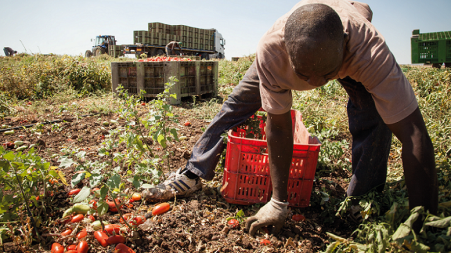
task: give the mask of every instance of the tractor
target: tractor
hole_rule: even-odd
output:
[[[92,50],[87,50],[85,53],[85,57],[98,56],[102,55],[103,54],[108,54],[108,46],[112,45],[116,45],[116,43],[115,36],[109,35],[98,35],[100,36],[96,36],[94,44],[92,48]],[[91,41],[93,41],[92,38]]]

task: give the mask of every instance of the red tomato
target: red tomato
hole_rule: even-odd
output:
[[[72,250],[69,250],[64,253],[78,253],[76,249]]]
[[[64,248],[61,244],[57,243],[53,243],[51,249],[51,253],[62,253],[64,252]]]
[[[230,219],[227,223],[233,228],[235,228],[239,226],[239,221],[235,219]]]
[[[81,190],[82,189],[74,189],[70,191],[69,192],[68,194],[69,196],[78,194]]]
[[[115,235],[108,237],[107,242],[109,245],[121,243],[125,243],[126,240],[125,237],[124,237],[120,235]]]
[[[36,196],[36,201],[39,201],[40,200],[40,196]]]
[[[269,245],[271,242],[269,240],[265,239],[261,239],[260,244],[265,245]]]
[[[166,212],[170,209],[170,207],[169,203],[163,203],[158,205],[153,208],[152,213],[153,216],[162,214]]]
[[[138,217],[134,217],[130,223],[133,225],[137,225],[136,226],[144,223],[146,219],[145,217],[139,216]]]
[[[144,102],[142,102],[141,105],[144,106],[147,104]]]
[[[108,234],[112,234],[113,232],[113,230],[116,234],[120,234],[119,233],[121,226],[117,224],[109,224],[105,225],[105,230]]]
[[[88,217],[91,221],[95,221],[95,217],[91,215],[88,216]]]
[[[81,221],[82,219],[83,221],[84,215],[82,214],[78,214],[76,215],[72,218],[70,222],[72,223],[76,223]]]
[[[67,250],[76,250],[77,246],[78,245],[72,244],[74,245],[69,245],[67,248]]]
[[[190,126],[191,125],[189,121],[188,121],[183,124],[186,126]]]
[[[77,234],[77,239],[79,239],[79,240],[87,236],[87,232],[85,227],[84,229]]]
[[[116,245],[115,249],[115,253],[135,253],[135,251],[134,251],[130,248],[124,244],[122,243],[120,243]]]
[[[297,221],[304,221],[305,219],[306,218],[302,215],[300,214],[296,214],[292,216],[292,220]]]
[[[136,201],[140,201],[142,197],[141,194],[137,193],[134,193],[131,198],[131,200]]]
[[[61,233],[61,236],[66,236],[71,234],[72,233],[72,229],[67,229]]]
[[[127,213],[123,215],[121,219],[120,217],[120,222],[123,223],[124,223],[124,220],[128,221],[132,215],[131,213]]]
[[[114,212],[118,212],[118,211],[114,202],[112,201],[107,201],[107,203],[109,206],[109,211]],[[118,206],[120,206],[120,202],[119,198],[115,198],[117,199],[115,201]]]
[[[89,249],[88,243],[85,241],[80,241],[77,247],[77,253],[87,253]]]
[[[91,200],[90,199],[89,204],[92,204],[93,209],[97,210],[97,202],[95,200]]]
[[[109,238],[108,237],[104,232],[99,231],[95,231],[94,234],[94,236],[97,240],[103,247],[107,247],[108,245],[107,241],[105,241]]]

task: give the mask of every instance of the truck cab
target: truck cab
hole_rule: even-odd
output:
[[[222,35],[218,32],[217,31],[214,33],[215,37],[215,49],[216,53],[211,57],[209,58],[213,58],[224,59],[225,57],[225,46],[226,42]]]

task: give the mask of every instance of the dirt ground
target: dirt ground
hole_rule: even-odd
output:
[[[126,244],[138,252],[317,252],[324,250],[330,239],[325,232],[330,232],[346,238],[358,227],[346,219],[331,215],[325,220],[323,206],[317,204],[306,208],[290,208],[291,212],[279,236],[274,236],[261,231],[253,238],[246,233],[244,222],[234,229],[227,224],[227,218],[235,216],[239,210],[243,210],[246,218],[256,213],[261,205],[250,205],[246,206],[230,204],[222,197],[219,190],[222,185],[222,173],[218,171],[213,181],[203,181],[203,188],[189,197],[171,201],[171,210],[163,215],[149,218],[137,232],[129,232]],[[99,159],[96,151],[102,142],[104,136],[116,125],[104,126],[102,122],[118,118],[116,114],[91,116],[76,118],[70,114],[55,117],[50,113],[44,118],[37,118],[32,115],[17,117],[7,117],[0,120],[0,125],[8,125],[12,127],[23,126],[45,121],[63,120],[58,132],[51,130],[52,124],[45,124],[43,132],[39,138],[22,129],[16,129],[14,135],[0,135],[0,144],[9,141],[22,140],[31,144],[40,144],[38,154],[54,166],[59,166],[58,158],[53,154],[60,154],[61,147],[78,147],[87,150],[88,159],[94,160]],[[209,123],[190,115],[190,103],[184,103],[177,108],[184,111],[180,116],[179,135],[188,137],[180,143],[171,147],[173,153],[170,170],[173,171],[185,165],[190,155],[192,147]],[[33,251],[49,250],[52,243],[56,241],[68,246],[77,240],[73,237],[65,238],[57,236],[67,225],[58,223],[63,211],[71,205],[67,193],[71,187],[60,184],[59,190],[52,199],[57,211],[53,214],[54,220],[48,226],[40,228],[40,233],[46,235],[43,249],[39,244],[35,244],[28,250]],[[341,199],[345,195],[349,174],[345,171],[337,171],[327,175],[317,175],[312,190],[325,189],[333,194],[331,198]],[[90,246],[90,252],[114,252],[114,246],[103,248],[92,235],[92,228],[88,227],[87,240]],[[125,212],[130,212],[136,215],[145,215],[156,203],[134,202],[132,207],[126,207]],[[13,242],[5,242],[3,252],[18,252]],[[107,213],[109,223],[119,223],[118,213]],[[292,214],[302,214],[307,218],[303,221],[291,220]],[[73,174],[73,167],[63,171],[69,181]],[[270,245],[261,245],[261,239],[269,239]],[[191,126],[184,126],[184,121],[190,121]],[[82,181],[78,187],[85,186],[87,182]],[[126,147],[119,147],[119,151]],[[124,123],[119,120],[119,125]]]

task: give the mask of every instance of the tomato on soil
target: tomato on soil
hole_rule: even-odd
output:
[[[83,221],[84,215],[82,214],[78,214],[73,217],[72,218],[70,222],[72,223],[76,223],[81,221],[82,219]]]
[[[51,253],[62,253],[64,252],[64,248],[61,244],[57,243],[53,243],[51,249]]]
[[[140,201],[142,197],[141,194],[137,193],[134,193],[131,198],[131,200],[136,201]]]
[[[106,225],[105,226],[105,230],[108,234],[112,234],[113,232],[113,231],[117,234],[119,234],[121,226],[117,224],[108,224]]]
[[[78,194],[81,190],[82,189],[74,189],[70,191],[69,191],[68,195],[70,196]]]
[[[190,126],[191,125],[189,121],[188,121],[183,124],[186,126]]]
[[[92,204],[93,209],[95,209],[96,211],[97,207],[97,201],[93,200],[91,200],[90,199],[89,204]]]
[[[170,209],[170,207],[169,203],[163,203],[158,205],[153,208],[152,213],[153,216],[162,214],[166,212]]]
[[[265,245],[269,245],[270,243],[270,241],[266,239],[261,239],[260,244]]]
[[[89,249],[88,243],[85,241],[80,241],[77,247],[77,253],[87,253]]]
[[[123,215],[121,219],[120,217],[120,223],[124,223],[124,219],[126,221],[128,221],[132,215],[131,213],[127,213]]]
[[[64,253],[78,253],[76,249],[72,250],[69,250]]]
[[[77,246],[78,245],[73,244],[71,246],[70,244],[67,248],[68,252],[70,250],[76,250]]]
[[[91,221],[95,221],[96,220],[94,216],[90,215],[88,215],[88,217]]]
[[[124,237],[120,235],[115,235],[108,237],[107,242],[109,245],[121,243],[125,243],[126,240],[125,237]]]
[[[234,219],[230,219],[227,223],[233,228],[235,228],[239,226],[239,224],[240,224],[238,220]]]
[[[302,215],[300,214],[296,214],[292,216],[292,220],[297,221],[304,221],[305,219],[306,218]]]
[[[66,236],[71,234],[72,233],[72,229],[67,229],[61,233],[61,236]]]
[[[103,247],[107,247],[108,245],[107,241],[105,241],[109,238],[108,237],[105,232],[99,231],[95,231],[94,234],[94,236],[97,240]]]
[[[139,217],[134,217],[130,223],[131,225],[135,225],[136,226],[142,224],[146,221],[146,218],[142,216],[137,216]]]
[[[122,243],[120,243],[116,245],[115,249],[115,253],[135,253],[135,251],[134,251],[130,248],[124,244]]]
[[[79,239],[79,240],[87,236],[87,231],[85,227],[82,231],[77,234],[77,239]]]

